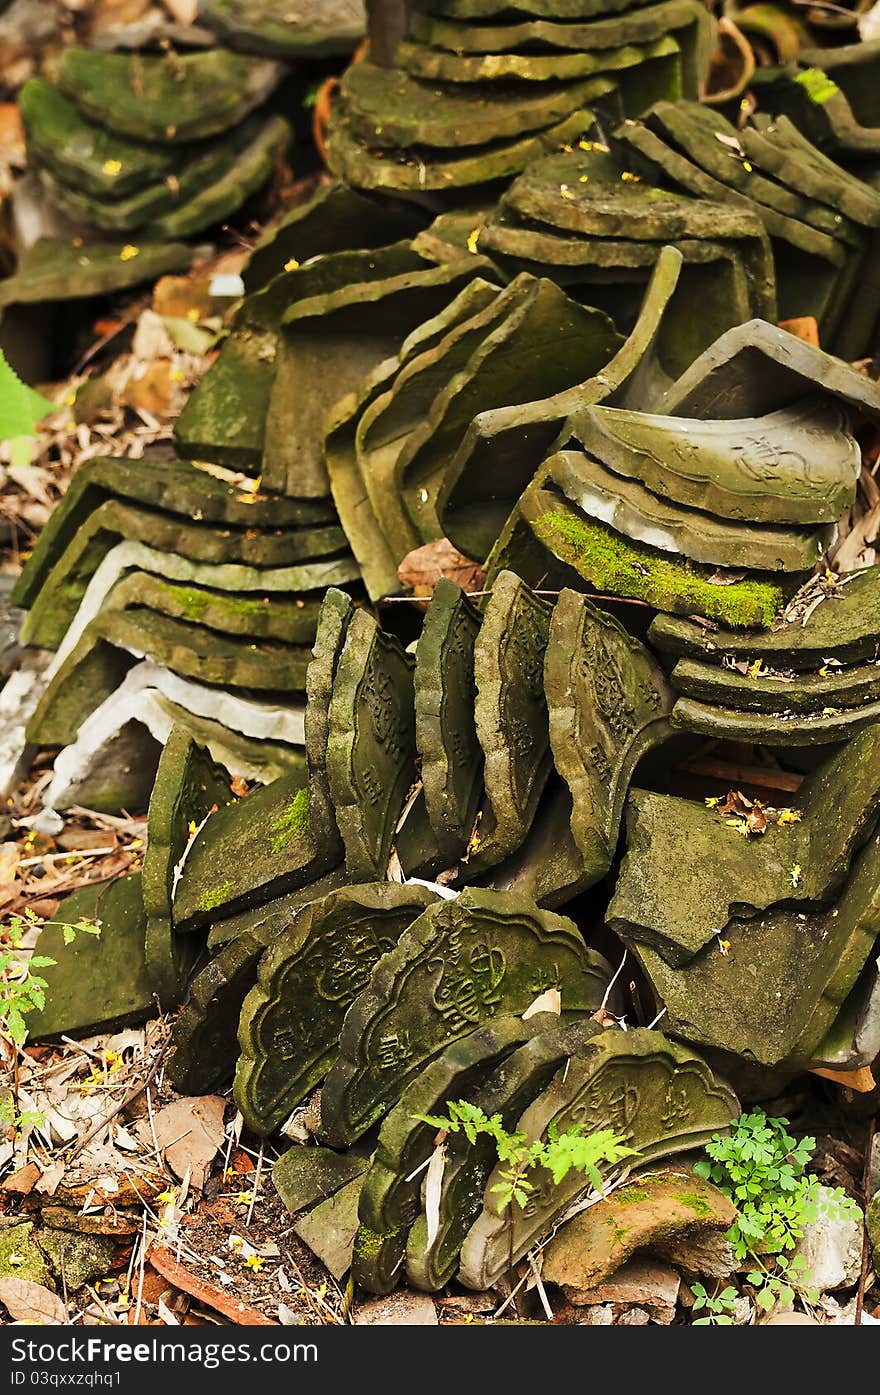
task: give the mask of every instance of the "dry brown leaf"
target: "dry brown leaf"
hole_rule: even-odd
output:
[[[69,1319],[66,1309],[60,1298],[42,1285],[32,1281],[14,1278],[1,1278],[0,1283],[0,1299],[14,1321],[34,1325],[65,1325]]]
[[[875,564],[876,558],[875,545],[880,537],[880,505],[876,505],[856,520],[845,538],[833,555],[833,565],[836,572],[845,573]]]
[[[0,103],[0,163],[16,168],[23,168],[26,162],[25,137],[20,111],[16,102]]]
[[[163,1246],[154,1246],[149,1255],[149,1262],[157,1272],[177,1288],[220,1312],[232,1322],[243,1325],[277,1325],[257,1309],[253,1308],[211,1283],[194,1274],[178,1261],[170,1250]]]
[[[427,1246],[432,1246],[440,1229],[440,1207],[443,1179],[446,1161],[446,1147],[444,1142],[439,1142],[433,1151],[426,1171],[425,1188],[425,1209],[427,1229]]]
[[[190,26],[194,24],[198,13],[198,0],[163,0],[165,7],[176,22],[184,26]]]
[[[40,1180],[42,1174],[39,1166],[35,1163],[31,1162],[20,1168],[2,1183],[2,1190],[12,1192],[24,1196],[28,1196]]]
[[[46,1195],[52,1196],[62,1181],[66,1170],[64,1164],[59,1162],[45,1169],[35,1187],[36,1192]]]
[[[485,581],[485,573],[481,567],[456,549],[449,539],[443,538],[413,550],[403,558],[398,568],[397,575],[402,584],[410,587],[419,595],[428,595],[442,577],[448,577],[457,582],[465,591],[476,592],[481,590]]]
[[[525,1021],[540,1013],[551,1013],[557,1015],[561,1015],[561,995],[559,989],[551,988],[540,995],[534,1000],[522,1015],[522,1020]]]
[[[198,1190],[203,1186],[208,1166],[216,1155],[225,1137],[223,1118],[227,1100],[219,1096],[203,1096],[179,1099],[166,1106],[154,1116],[153,1123],[157,1142],[169,1167],[181,1180],[189,1171],[191,1185]],[[145,1142],[151,1141],[152,1133],[147,1120],[140,1120],[134,1132]]]
[[[19,862],[19,848],[13,843],[0,844],[0,887],[5,888],[11,886],[14,881]]]
[[[174,346],[161,317],[152,310],[148,309],[142,312],[138,320],[132,342],[131,351],[135,359],[144,362],[149,362],[159,359],[170,359],[174,352]]]
[[[820,347],[819,333],[817,320],[812,316],[800,316],[778,322],[779,327],[796,337],[818,348]]]

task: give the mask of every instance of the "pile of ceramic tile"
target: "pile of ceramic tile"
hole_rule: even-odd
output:
[[[308,784],[295,772],[237,800],[229,776],[185,731],[174,731],[165,748],[151,801],[144,872],[114,886],[101,915],[112,920],[111,953],[100,940],[78,945],[75,981],[51,968],[47,1006],[33,1024],[37,1035],[142,1017],[155,993],[169,1007],[192,982],[175,1029],[169,1076],[184,1093],[217,1089],[235,1073],[235,1100],[250,1128],[266,1136],[296,1126],[321,1147],[294,1147],[276,1166],[275,1180],[301,1235],[340,1277],[350,1267],[361,1286],[384,1293],[402,1279],[430,1291],[457,1274],[471,1288],[494,1284],[508,1262],[491,1149],[461,1158],[453,1142],[437,1219],[429,1228],[420,1170],[434,1147],[434,1130],[419,1119],[461,1096],[527,1131],[584,1117],[612,1125],[645,1162],[697,1146],[738,1112],[737,1099],[719,1080],[751,1063],[751,1089],[811,1068],[856,1070],[880,1051],[880,995],[875,962],[880,912],[880,723],[874,721],[812,770],[788,808],[667,794],[674,729],[674,694],[654,653],[580,593],[565,589],[549,604],[511,573],[501,573],[480,614],[452,581],[437,586],[414,658],[366,612],[332,589],[325,599],[307,682]],[[838,688],[880,641],[875,570],[847,582],[841,602],[830,587],[807,621],[768,637],[781,663],[812,663],[835,635]],[[571,1178],[541,1190],[541,1207],[516,1210],[515,1255],[523,1254],[584,1185]],[[606,931],[585,937],[556,910],[612,872]],[[644,983],[642,1021],[665,1015],[664,1032],[614,1026],[633,1006],[612,968],[621,943],[632,953]],[[698,651],[699,626],[656,620],[648,639],[666,656]],[[97,892],[89,887],[67,903],[68,913],[88,914]],[[625,825],[626,857],[614,872],[614,854]],[[752,653],[716,631],[719,649]],[[760,816],[767,826],[755,837],[746,820]],[[605,1099],[602,1072],[621,1087]]]
[[[329,150],[331,169],[356,187],[412,195],[470,193],[510,178],[542,154],[586,136],[597,118],[613,124],[662,98],[696,97],[708,69],[716,23],[699,0],[668,0],[626,8],[596,0],[570,4],[557,0],[519,0],[515,6],[505,3],[451,3],[447,0],[421,0],[409,7],[409,29],[392,70],[370,62],[354,65],[345,75],[334,107]]]
[[[352,53],[366,33],[366,18],[363,0],[201,0],[198,18],[200,24],[215,34],[225,46],[235,50],[294,60],[315,59]]]
[[[879,419],[880,389],[844,363],[758,319],[726,332],[676,381],[655,395],[644,387],[659,380],[643,358],[630,379],[612,378],[613,391],[587,392],[565,425],[552,452],[522,490],[488,560],[488,585],[498,570],[513,568],[534,585],[591,587],[600,593],[645,602],[656,610],[683,616],[696,615],[733,627],[770,628],[836,537],[836,524],[854,499],[862,455],[853,431],[858,424]],[[476,491],[460,480],[455,502],[467,532],[481,497],[507,497],[512,477],[499,470],[493,480],[485,472]],[[659,410],[632,410],[634,390],[640,406]]]
[[[182,721],[240,774],[265,780],[302,763],[303,687],[324,586],[355,581],[358,572],[331,509],[318,502],[272,499],[194,464],[149,455],[140,461],[94,459],[83,467],[40,538],[15,591],[16,601],[29,609],[22,632],[26,643],[57,651],[46,675],[47,686],[28,726],[28,740],[43,747],[65,747],[57,761],[50,801],[62,807],[84,800],[99,809],[135,807],[149,796],[160,747],[174,724]]]
[[[239,55],[222,48],[176,53],[129,53],[70,48],[62,54],[56,86],[38,78],[27,82],[20,97],[30,167],[39,171],[45,196],[76,225],[118,235],[141,236],[150,242],[189,237],[228,218],[267,181],[275,163],[285,151],[290,133],[284,118],[260,111],[282,77],[282,67],[272,59]]]
[[[802,746],[840,741],[880,721],[880,667],[877,638],[880,609],[880,568],[870,568],[835,579],[819,578],[815,595],[823,602],[800,623],[766,633],[715,631],[707,633],[690,620],[666,615],[656,617],[648,634],[653,645],[674,664],[669,679],[678,697],[672,716],[673,725],[710,736],[772,746]]]
[[[791,63],[758,71],[755,76],[755,91],[763,111],[787,115],[806,136],[836,161],[874,182],[880,161],[880,39],[830,48],[801,48]]]
[[[17,274],[0,283],[0,307],[87,297],[123,289],[189,265],[197,251],[185,241],[225,223],[261,191],[311,115],[303,100],[310,84],[355,50],[367,27],[362,0],[215,0],[201,5],[196,25],[178,25],[156,13],[143,24],[101,25],[90,47],[64,50],[52,81],[38,76],[26,82],[17,97],[27,141],[28,173],[16,188],[12,206],[20,252]],[[32,247],[34,226],[42,231]]]
[[[851,358],[862,356],[874,341],[880,308],[880,281],[877,270],[877,230],[880,225],[880,196],[871,185],[838,169],[788,123],[783,129],[764,118],[741,133],[719,113],[695,103],[658,102],[638,121],[627,120],[613,133],[612,146],[629,168],[670,189],[749,211],[762,223],[772,246],[779,319],[812,316],[817,322],[822,345]]]

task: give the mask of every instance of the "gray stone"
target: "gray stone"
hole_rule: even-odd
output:
[[[500,295],[492,311],[509,311],[500,323],[488,328],[481,343],[476,345],[465,367],[439,390],[424,417],[406,440],[397,459],[396,472],[402,482],[407,511],[421,541],[428,542],[442,535],[436,510],[449,458],[453,458],[472,419],[481,412],[520,402],[541,400],[569,388],[601,371],[621,343],[610,318],[600,311],[582,307],[546,278],[519,277]]]
[[[745,579],[710,568],[627,539],[601,523],[590,519],[560,495],[543,488],[540,476],[524,492],[487,562],[487,586],[491,586],[498,570],[513,568],[529,583],[553,590],[569,587],[581,591],[585,581],[600,594],[641,600],[658,609],[689,616],[701,615],[731,625],[769,627],[784,607],[786,595],[779,583],[759,573]]]
[[[836,1209],[832,1190],[820,1187],[820,1213],[816,1220],[807,1223],[793,1253],[802,1260],[808,1285],[826,1293],[854,1287],[858,1281],[861,1268],[863,1229],[863,1214],[842,1216],[833,1214]]]
[[[333,174],[363,189],[410,194],[479,186],[515,176],[533,160],[565,143],[578,140],[591,128],[594,119],[591,109],[580,110],[544,130],[525,134],[514,139],[496,141],[483,147],[466,147],[463,153],[438,151],[436,158],[426,163],[402,159],[395,152],[379,153],[363,146],[351,132],[344,102],[339,102],[329,133],[328,163]],[[614,91],[613,85],[602,77],[591,81],[591,100],[596,100]]]
[[[53,1271],[66,1291],[73,1293],[100,1278],[109,1275],[116,1252],[116,1242],[112,1236],[80,1234],[72,1231],[43,1228],[38,1232],[37,1239],[40,1247],[45,1254]]]
[[[880,718],[880,701],[874,701],[857,708],[836,709],[831,707],[812,712],[800,713],[788,710],[782,701],[775,712],[751,712],[728,707],[715,706],[688,698],[679,698],[670,717],[674,727],[712,738],[744,742],[748,744],[776,746],[807,746],[833,743],[847,739],[875,724]]]
[[[672,246],[660,248],[634,327],[627,339],[601,371],[586,382],[539,402],[479,412],[470,424],[452,461],[447,465],[436,509],[444,532],[466,555],[484,559],[489,553],[519,495],[534,476],[536,459],[545,457],[570,416],[595,401],[626,399],[627,392],[651,377],[658,342],[663,340],[662,326],[674,297],[682,269],[682,255]]]
[[[79,239],[40,236],[21,258],[15,273],[0,282],[0,311],[12,306],[64,300],[86,299],[153,281],[163,274],[186,271],[195,259],[199,250],[185,243],[139,241],[134,256],[127,250],[131,244],[119,242],[92,242],[83,244]]]
[[[784,903],[750,919],[730,920],[724,930],[725,950],[710,942],[685,965],[674,969],[659,953],[641,942],[631,944],[666,1012],[669,1029],[689,1041],[735,1053],[761,1065],[797,1067],[811,1059],[853,987],[875,945],[877,936],[880,841],[875,834],[855,859],[837,904],[829,908],[787,909]],[[797,867],[791,869],[793,883],[799,875]]]
[[[445,1142],[446,1158],[440,1186],[438,1228],[430,1243],[425,1212],[417,1215],[407,1238],[407,1281],[416,1288],[436,1292],[454,1276],[462,1242],[480,1212],[486,1183],[497,1157],[491,1138],[479,1135],[473,1144],[462,1134],[450,1134]],[[545,1013],[528,1020],[535,1024],[535,1033],[525,1044],[505,1057],[485,1079],[472,1086],[468,1099],[489,1117],[500,1115],[504,1128],[511,1131],[524,1110],[547,1084],[558,1067],[586,1041],[601,1031],[594,1021],[584,1018],[579,1021],[549,1021]]]
[[[18,97],[30,159],[50,169],[69,187],[75,187],[96,198],[116,200],[175,173],[182,154],[179,150],[132,141],[84,120],[73,102],[56,87],[41,78],[31,78],[23,86]]]
[[[833,356],[763,320],[754,319],[729,329],[698,357],[666,393],[657,408],[670,415],[725,420],[759,416],[794,404],[807,395],[827,394],[876,420],[880,412],[880,389],[877,384]]]
[[[326,763],[329,734],[329,711],[336,671],[354,609],[351,599],[343,592],[330,587],[324,595],[310,664],[306,676],[306,692],[307,700],[304,724],[304,737],[309,770],[309,816],[312,828],[318,838],[339,845],[339,833],[328,780]]]
[[[232,689],[269,693],[304,692],[310,650],[304,646],[284,646],[275,641],[259,642],[241,637],[228,637],[206,628],[140,608],[124,612],[106,610],[90,622],[74,648],[54,675],[28,727],[29,739],[44,745],[63,745],[73,740],[89,713],[117,690],[133,658],[146,658],[181,676]]]
[[[393,498],[388,488],[378,493],[378,514],[372,500],[377,497],[377,481],[372,471],[367,478],[366,463],[359,448],[363,428],[368,430],[368,416],[392,407],[395,385],[420,359],[425,367],[427,354],[439,348],[453,329],[478,314],[498,296],[498,289],[482,276],[477,276],[465,285],[438,314],[421,324],[404,340],[397,355],[386,360],[335,406],[326,423],[324,454],[334,501],[350,544],[360,562],[363,582],[373,599],[398,589],[397,565],[403,553],[390,549],[388,514],[392,507],[396,526],[402,526],[405,538],[412,538],[412,526],[401,499]],[[392,464],[399,449],[397,426],[392,417],[391,438],[385,441],[376,466],[390,455]]]
[[[859,448],[851,435],[847,413],[837,405],[807,398],[798,406],[767,414],[763,418],[715,422],[696,422],[599,406],[588,409],[583,418],[585,442],[612,471],[640,480],[649,489],[684,504],[729,518],[784,523],[835,522],[852,501],[861,458]]]
[[[288,1211],[293,1215],[314,1209],[317,1205],[337,1193],[346,1185],[363,1174],[369,1166],[369,1160],[351,1152],[336,1153],[329,1149],[296,1145],[283,1154],[272,1167],[272,1181]]]
[[[196,744],[185,729],[173,732],[162,754],[150,803],[147,828],[148,838],[142,877],[143,905],[147,917],[146,938],[146,967],[151,986],[165,1006],[176,1006],[200,948],[198,936],[178,936],[174,922],[173,901],[182,857],[189,845],[191,825],[199,826],[215,806],[221,806],[231,799],[228,774],[212,762],[207,751]]]
[[[192,841],[174,896],[174,920],[180,930],[195,929],[308,885],[326,873],[341,860],[339,840],[325,836],[312,823],[309,788],[303,786],[302,772],[295,772],[217,810]]]
[[[199,21],[213,32],[229,47],[272,57],[317,59],[338,55],[350,55],[364,35],[366,24],[363,0],[275,0],[204,0],[199,9]]]
[[[341,1280],[350,1269],[355,1235],[358,1227],[357,1210],[361,1178],[356,1177],[333,1195],[296,1221],[293,1230],[325,1266],[335,1279]]]
[[[391,1292],[402,1276],[409,1230],[419,1211],[424,1167],[433,1153],[437,1129],[420,1118],[444,1112],[449,1101],[467,1099],[497,1064],[549,1024],[546,1013],[524,1021],[516,1017],[498,1017],[484,1024],[461,1040],[453,1043],[412,1081],[382,1124],[372,1162],[363,1179],[358,1211],[360,1224],[355,1241],[352,1271],[356,1282],[375,1294]]]
[[[724,931],[729,921],[779,905],[827,903],[845,880],[851,859],[875,823],[880,805],[880,729],[875,726],[858,735],[805,780],[788,823],[769,823],[762,834],[745,837],[712,807],[671,796],[640,791],[632,793],[628,816],[628,849],[608,912],[609,925],[628,943],[641,940],[674,966],[683,966]]]
[[[849,668],[823,665],[827,675],[787,674],[765,667],[754,677],[749,670],[743,673],[719,666],[682,659],[675,666],[670,677],[673,688],[683,696],[720,707],[763,712],[790,712],[818,716],[838,708],[852,708],[877,701],[880,696],[880,666],[870,664]]]
[[[203,1094],[227,1087],[233,1076],[240,1054],[237,1038],[230,1026],[237,1023],[244,1000],[256,982],[258,962],[266,947],[285,929],[302,906],[347,884],[344,869],[340,867],[314,883],[267,904],[216,923],[208,937],[208,948],[214,950],[214,956],[194,977],[182,1009],[175,1019],[172,1030],[174,1049],[167,1066],[168,1077],[179,1094]]]
[[[810,1067],[838,1071],[857,1070],[871,1066],[880,1054],[880,961],[872,955],[829,1029],[814,1052]]]
[[[798,220],[757,203],[708,174],[666,139],[650,112],[643,122],[628,121],[614,133],[615,145],[636,168],[658,182],[668,183],[692,195],[741,204],[757,212],[770,236],[791,249],[788,255],[777,257],[779,313],[782,318],[812,314],[817,320],[823,337],[830,337],[838,322],[858,267],[859,257],[842,243]]]
[[[450,429],[443,410],[451,384],[466,398],[472,358],[508,324],[514,308],[526,298],[526,287],[516,284],[489,297],[485,303],[476,303],[470,316],[456,318],[436,342],[427,342],[420,353],[409,355],[387,390],[365,405],[355,436],[357,463],[371,511],[383,535],[391,565],[383,578],[386,591],[397,589],[396,565],[424,539],[420,519],[411,506],[407,477],[414,449],[429,442],[432,452],[418,478],[421,483],[419,498],[427,494],[423,511],[429,528],[433,522],[430,503],[431,485],[437,457],[432,448],[437,441],[441,462],[447,453]],[[375,564],[366,563],[368,589],[375,596],[381,583],[375,576]],[[435,319],[435,323],[450,319],[456,306],[463,304],[463,293]]]
[[[445,87],[420,81],[397,69],[393,72],[365,61],[349,68],[342,80],[341,93],[352,133],[371,147],[406,149],[413,146],[446,149],[480,146],[500,138],[512,139],[553,126],[588,104],[593,90],[589,82],[574,82],[504,93],[503,89],[492,93],[491,100],[467,86]]]
[[[332,407],[387,358],[398,351],[407,335],[446,306],[467,282],[492,270],[486,259],[465,254],[439,267],[408,253],[412,266],[383,274],[380,254],[361,254],[366,265],[360,277],[334,291],[298,300],[284,311],[274,378],[269,400],[262,472],[266,486],[289,494],[324,495],[329,487],[323,452],[325,420]]]
[[[258,569],[331,559],[345,551],[345,538],[340,528],[331,525],[273,531],[228,527],[184,521],[179,517],[110,499],[96,507],[81,525],[33,599],[25,628],[24,638],[41,647],[57,647],[84,596],[87,585],[110,550],[126,537],[138,538],[154,549],[184,556],[194,562],[241,565]],[[256,589],[261,590],[258,571]]]
[[[88,517],[101,504],[112,498],[148,505],[192,520],[198,513],[201,521],[227,524],[247,528],[274,528],[333,522],[332,504],[271,497],[243,490],[190,463],[147,455],[139,461],[100,457],[85,462],[47,522],[16,585],[17,602],[27,604]]]
[[[874,566],[842,577],[838,583],[820,585],[807,615],[778,627],[769,633],[738,633],[699,625],[690,620],[663,615],[656,616],[648,632],[649,642],[666,655],[718,664],[725,658],[752,665],[758,661],[775,671],[817,671],[833,658],[844,665],[871,663],[880,651],[880,572]]]
[[[361,247],[380,247],[417,233],[426,220],[417,208],[390,200],[377,201],[336,181],[320,184],[311,200],[290,210],[277,221],[270,224],[251,252],[242,274],[246,290],[250,293],[264,287],[292,261],[302,265],[316,256]]]
[[[63,1034],[89,1035],[141,1022],[155,1014],[153,991],[144,960],[145,919],[140,874],[133,874],[109,883],[92,884],[64,898],[54,918],[40,931],[38,954],[56,960],[55,964],[38,971],[48,984],[45,1004],[28,1015],[28,1030],[31,1040],[51,1039]],[[100,937],[80,932],[71,945],[64,944],[62,926],[82,920],[101,921]]]
[[[695,1240],[704,1245],[710,1235],[721,1242],[738,1215],[734,1206],[720,1190],[684,1167],[659,1171],[637,1178],[566,1222],[545,1247],[543,1278],[559,1285],[573,1303],[614,1300],[590,1296],[592,1290],[616,1274],[632,1256],[643,1251],[667,1256],[669,1247]],[[730,1274],[733,1264],[723,1272]]]
[[[614,474],[595,458],[579,452],[563,451],[552,457],[543,467],[551,481],[587,516],[599,520],[625,536],[673,554],[680,554],[698,562],[733,569],[744,567],[765,571],[809,572],[836,539],[836,529],[832,524],[823,528],[793,527],[737,523],[678,505],[653,493],[638,481]]]
[[[472,867],[480,870],[495,865],[516,850],[528,832],[552,766],[543,670],[552,609],[511,572],[503,571],[494,578],[475,647],[476,700],[475,715],[477,734],[485,758],[484,779],[486,802],[470,847]]]

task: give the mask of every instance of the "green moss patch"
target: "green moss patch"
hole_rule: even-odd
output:
[[[817,68],[807,68],[796,76],[795,80],[806,92],[810,100],[816,104],[824,104],[840,90],[836,83],[822,70]]]
[[[309,827],[309,811],[308,788],[304,787],[298,791],[288,804],[282,815],[274,822],[271,841],[273,852],[278,853],[282,852],[292,840],[306,832]]]
[[[227,900],[232,889],[232,882],[228,880],[213,889],[204,893],[199,900],[199,906],[201,910],[208,911],[215,909]]]
[[[536,537],[560,559],[596,587],[598,591],[644,601],[662,611],[688,615],[696,614],[737,627],[769,628],[786,601],[781,587],[766,581],[746,580],[722,586],[710,581],[711,571],[686,561],[675,560],[643,544],[631,542],[601,524],[584,520],[572,513],[550,511],[538,517],[532,526]]]

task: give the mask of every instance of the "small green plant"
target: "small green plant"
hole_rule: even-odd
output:
[[[635,1150],[624,1145],[621,1138],[609,1128],[586,1134],[583,1125],[576,1125],[561,1134],[551,1121],[546,1138],[530,1141],[521,1133],[510,1133],[504,1128],[501,1115],[487,1116],[483,1110],[465,1101],[447,1103],[448,1116],[418,1116],[422,1121],[447,1133],[463,1133],[470,1144],[475,1144],[479,1136],[487,1136],[493,1140],[502,1169],[499,1182],[492,1190],[498,1195],[500,1208],[504,1210],[515,1201],[522,1209],[535,1189],[527,1174],[533,1169],[543,1167],[551,1173],[555,1184],[559,1184],[573,1170],[580,1171],[597,1191],[603,1185],[600,1164],[614,1164],[635,1154]]]
[[[690,1286],[694,1297],[693,1312],[703,1311],[704,1315],[694,1320],[692,1325],[733,1325],[736,1300],[738,1296],[736,1288],[729,1286],[714,1295],[709,1295],[703,1284],[697,1282]]]
[[[27,909],[23,915],[13,915],[0,932],[0,1033],[17,1048],[23,1046],[27,1038],[26,1014],[45,1005],[46,981],[33,970],[52,967],[58,962],[50,957],[30,954],[20,947],[26,932],[52,924],[61,928],[64,945],[72,944],[80,932],[100,936],[100,923],[84,919],[74,924],[57,921],[42,921],[33,910]]]
[[[23,383],[11,367],[0,349],[0,444],[8,448],[8,457],[13,464],[26,465],[31,462],[31,449],[35,436],[37,424],[55,409],[54,404]]]
[[[0,1034],[12,1048],[14,1081],[12,1091],[0,1104],[0,1127],[20,1129],[40,1120],[29,1111],[18,1113],[18,1053],[27,1041],[27,1014],[44,1007],[47,982],[36,970],[52,967],[58,962],[51,957],[29,953],[21,944],[27,932],[50,925],[61,928],[64,945],[72,944],[80,932],[99,936],[101,923],[85,920],[72,924],[59,921],[44,921],[28,908],[23,915],[13,915],[0,931]]]
[[[821,1213],[837,1217],[858,1213],[857,1206],[842,1189],[824,1187],[819,1178],[806,1170],[816,1145],[814,1137],[793,1138],[787,1118],[771,1118],[760,1110],[742,1115],[728,1138],[716,1134],[705,1147],[708,1157],[697,1162],[694,1171],[718,1186],[736,1206],[739,1214],[727,1235],[738,1261],[752,1261],[753,1267],[746,1280],[756,1288],[756,1304],[765,1311],[778,1303],[788,1307],[798,1295],[807,1305],[817,1302],[803,1259],[787,1257],[807,1228]]]
[[[758,1307],[765,1311],[772,1309],[777,1303],[784,1308],[791,1307],[796,1297],[800,1297],[807,1306],[814,1306],[819,1300],[818,1290],[809,1284],[810,1276],[803,1258],[797,1255],[790,1258],[782,1254],[774,1256],[774,1266],[772,1270],[762,1263],[747,1275],[747,1280],[755,1289],[755,1301]]]
[[[762,1110],[742,1115],[729,1137],[715,1135],[706,1146],[708,1157],[695,1164],[695,1172],[717,1185],[735,1204],[740,1215],[728,1234],[737,1259],[744,1260],[756,1252],[775,1256],[793,1248],[805,1229],[823,1210],[835,1215],[851,1213],[856,1206],[841,1189],[823,1189],[818,1177],[805,1171],[815,1147],[815,1138],[806,1137],[798,1141],[788,1132],[789,1124],[785,1118],[768,1118]]]

